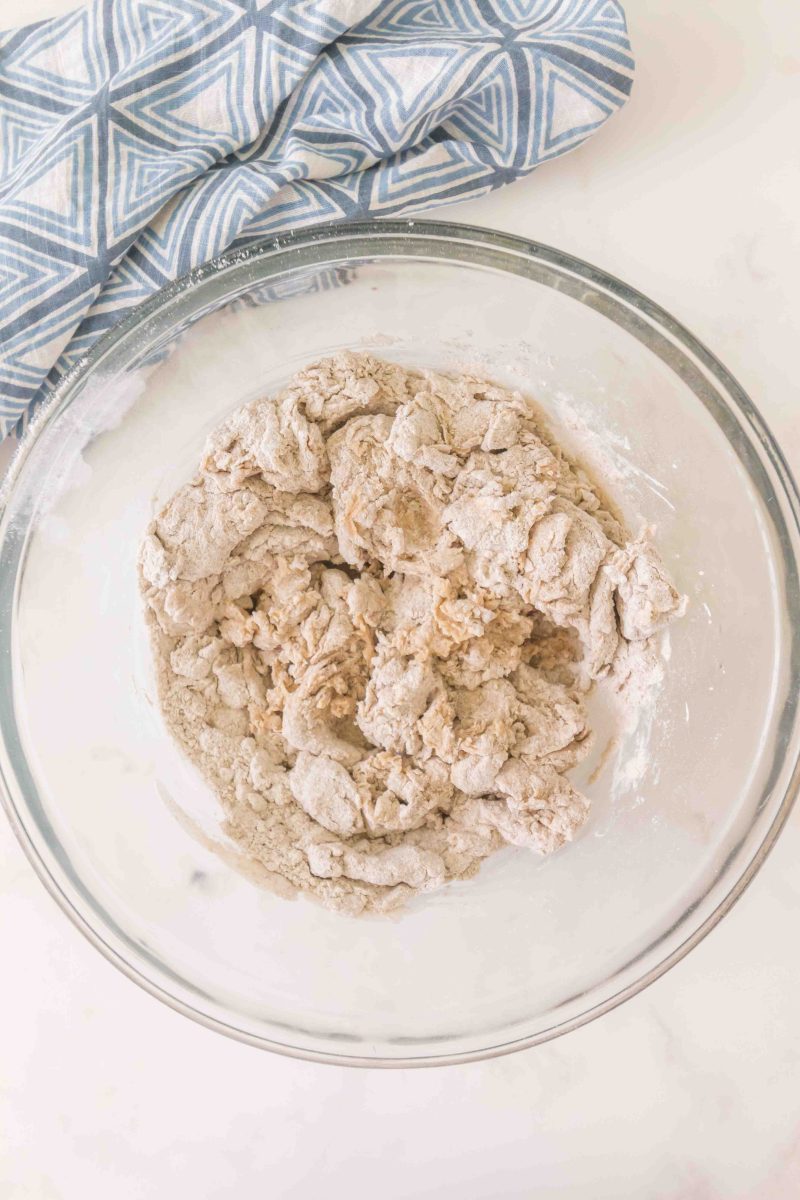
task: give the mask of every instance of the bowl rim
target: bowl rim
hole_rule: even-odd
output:
[[[120,341],[171,302],[215,274],[291,251],[361,239],[373,242],[388,238],[429,239],[485,246],[549,264],[606,291],[644,315],[690,352],[727,394],[774,469],[796,531],[800,534],[800,491],[781,448],[751,398],[712,351],[664,308],[614,275],[564,251],[533,240],[487,228],[450,221],[373,219],[354,222],[327,222],[254,241],[243,248],[226,251],[156,291],[97,339],[91,348],[54,383],[45,385],[45,398],[22,439],[0,488],[0,519],[4,513],[18,477],[40,433],[57,417],[64,399]],[[396,1068],[453,1065],[510,1054],[559,1037],[593,1021],[645,989],[676,965],[713,930],[742,896],[766,860],[786,822],[800,788],[800,752],[799,748],[779,808],[746,866],[711,913],[671,951],[642,975],[581,1013],[536,1033],[493,1046],[453,1053],[369,1057],[364,1055],[312,1050],[253,1034],[194,1007],[148,976],[114,947],[79,909],[48,868],[13,801],[11,789],[0,764],[0,798],[18,841],[41,882],[72,923],[109,962],[145,991],[193,1021],[240,1042],[302,1060],[342,1066]],[[800,643],[800,628],[792,627],[792,634]]]

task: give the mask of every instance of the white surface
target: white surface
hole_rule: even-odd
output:
[[[288,1200],[435,1197],[439,1200],[550,1200],[792,1200],[800,1194],[800,1045],[797,1034],[800,987],[800,813],[797,808],[776,850],[742,901],[705,943],[652,988],[602,1020],[543,1048],[482,1064],[431,1071],[368,1072],[319,1067],[269,1056],[201,1029],[152,1000],[110,967],[76,932],[39,885],[5,824],[0,825],[0,954],[4,966],[0,1005],[0,1191],[1,1200],[143,1200],[164,1195]],[[795,358],[800,328],[794,278],[800,266],[800,162],[795,149],[800,110],[800,7],[788,0],[627,0],[639,71],[633,99],[624,112],[583,149],[490,198],[445,210],[448,216],[535,237],[594,261],[662,302],[712,347],[751,393],[800,473],[800,443]],[[56,0],[4,0],[3,26],[68,10]]]

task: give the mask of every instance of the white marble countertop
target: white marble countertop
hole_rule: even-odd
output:
[[[108,965],[60,913],[36,879],[4,821],[0,827],[0,1163],[0,1198],[14,1200],[143,1200],[165,1196],[288,1200],[435,1197],[439,1200],[628,1200],[794,1200],[800,1193],[800,876],[800,807],[763,870],[736,908],[698,949],[651,988],[604,1018],[554,1043],[500,1060],[439,1070],[378,1072],[317,1066],[271,1056],[212,1034],[157,1003]],[[800,426],[795,361],[800,333],[795,281],[800,265],[800,159],[796,152],[800,112],[800,6],[785,0],[626,0],[639,69],[633,97],[625,111],[584,148],[499,194],[447,210],[447,216],[533,237],[589,259],[643,290],[678,316],[718,354],[750,392],[800,473]],[[69,10],[60,0],[3,0],[4,27]]]

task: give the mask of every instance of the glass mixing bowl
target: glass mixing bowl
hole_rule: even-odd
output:
[[[720,363],[674,319],[632,288],[554,249],[485,230],[439,223],[383,222],[322,227],[221,257],[154,296],[106,336],[60,384],[22,448],[7,485],[0,529],[0,698],[3,736],[0,764],[10,818],[34,866],[63,909],[104,954],[144,988],[195,1020],[258,1046],[325,1061],[386,1066],[453,1062],[505,1052],[563,1034],[636,993],[684,955],[721,918],[757,871],[787,816],[798,780],[800,643],[798,495],[780,452],[752,404]],[[398,920],[349,918],[261,889],[209,843],[220,838],[215,799],[167,735],[155,706],[136,583],[137,545],[154,509],[191,475],[207,432],[243,400],[280,387],[299,366],[342,347],[363,348],[408,364],[469,367],[536,396],[562,439],[600,472],[631,525],[654,525],[657,544],[691,606],[671,632],[669,669],[655,709],[601,761],[603,738],[582,782],[594,801],[590,821],[573,844],[547,859],[509,848],[486,863],[478,877],[419,899]]]

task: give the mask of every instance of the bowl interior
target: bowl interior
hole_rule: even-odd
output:
[[[753,868],[781,818],[796,748],[792,615],[797,612],[796,529],[788,525],[779,464],[732,398],[723,375],[656,310],[604,277],[547,251],[466,233],[387,226],[266,248],[226,263],[167,295],[100,347],[90,368],[66,383],[17,472],[4,517],[0,648],[4,741],[2,766],[16,818],[49,883],[112,957],[148,986],[198,1017],[253,1041],[316,1056],[381,1061],[453,1059],[553,1035],[648,980],[701,931]],[[156,708],[136,584],[136,550],[150,516],[195,469],[206,433],[243,400],[279,388],[298,367],[344,346],[365,349],[400,362],[451,369],[471,368],[535,396],[564,443],[601,477],[633,529],[646,523],[691,607],[669,635],[667,677],[654,708],[600,761],[612,732],[602,693],[593,703],[600,733],[596,752],[577,778],[593,800],[591,819],[575,843],[546,860],[510,848],[488,862],[477,878],[418,901],[398,920],[354,920],[266,892],[209,843],[221,840],[214,796],[167,736]]]

